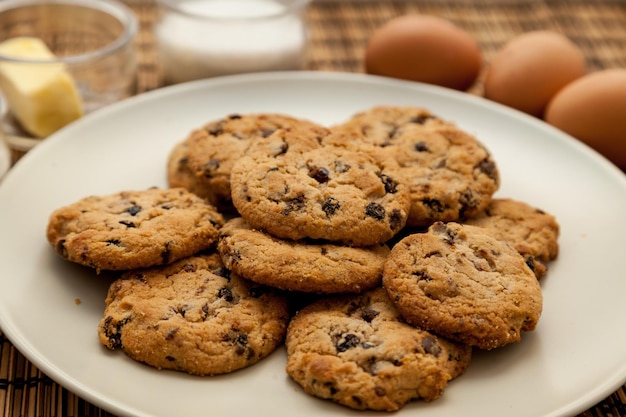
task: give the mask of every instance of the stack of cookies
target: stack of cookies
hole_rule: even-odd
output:
[[[123,275],[111,285],[98,331],[102,344],[112,349],[120,348],[133,358],[160,369],[174,369],[202,376],[230,372],[256,363],[285,342],[287,354],[286,373],[308,393],[356,409],[395,411],[411,400],[431,401],[442,395],[449,381],[466,371],[473,348],[490,350],[521,340],[522,334],[535,328],[542,311],[541,279],[558,253],[558,224],[553,216],[518,200],[492,198],[500,183],[498,167],[487,149],[474,137],[422,108],[379,106],[355,115],[343,124],[327,127],[283,114],[230,115],[195,130],[173,148],[166,165],[169,189],[125,192],[110,196],[86,198],[51,214],[47,240],[63,258],[100,270],[120,270]]]

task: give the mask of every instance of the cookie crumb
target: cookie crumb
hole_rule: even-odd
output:
[[[77,297],[77,298],[74,299],[75,306],[76,305],[80,305],[81,303],[81,299]]]

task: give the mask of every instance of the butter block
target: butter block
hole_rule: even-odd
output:
[[[42,138],[47,136],[83,115],[82,101],[72,76],[68,72],[64,64],[59,62],[47,63],[34,63],[12,62],[5,60],[0,60],[0,88],[11,112],[27,132],[34,136]],[[34,59],[51,59],[55,57],[42,40],[32,37],[17,37],[0,42],[0,54],[10,57]]]

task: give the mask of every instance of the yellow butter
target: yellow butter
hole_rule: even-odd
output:
[[[35,136],[43,138],[47,136],[83,115],[82,101],[73,79],[66,69],[65,65],[59,62],[49,63],[33,63],[11,62],[7,60],[0,60],[0,88],[11,112],[27,132]],[[54,55],[41,39],[30,37],[15,37],[0,43],[0,54],[16,58],[41,59],[54,59]]]

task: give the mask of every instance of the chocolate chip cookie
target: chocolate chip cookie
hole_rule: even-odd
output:
[[[125,191],[105,196],[89,196],[54,211],[50,216],[47,228],[47,239],[57,253],[67,260],[99,270],[127,270],[167,264],[207,248],[217,241],[219,228],[225,223],[222,215],[203,199],[182,188],[170,189],[153,189]]]
[[[167,164],[167,171],[166,171],[168,186],[171,188],[184,188],[193,193],[201,197],[206,199],[218,209],[223,211],[228,208],[228,205],[225,207],[220,206],[221,201],[214,198],[214,195],[208,185],[195,175],[195,174],[189,167],[189,145],[187,140],[178,143],[173,147],[168,157]]]
[[[366,141],[374,145],[395,159],[401,167],[402,180],[409,185],[412,204],[407,222],[407,226],[426,227],[436,221],[456,221],[474,216],[486,207],[495,191],[499,188],[499,172],[495,162],[488,150],[473,136],[449,122],[444,121],[425,109],[403,106],[378,106],[357,114],[344,123],[333,127],[337,130],[355,130],[361,132]]]
[[[420,399],[428,401],[438,398],[443,392],[449,380],[463,373],[470,362],[471,348],[465,345],[454,343],[404,322],[385,291],[381,287],[358,295],[332,297],[319,300],[300,310],[289,324],[286,341],[288,359],[286,369],[291,378],[303,387],[308,394],[333,401],[351,408],[391,411],[396,411],[410,401]]]
[[[376,153],[377,148],[363,144],[359,149],[325,144],[327,137],[332,135],[331,130],[319,128],[309,129],[280,129],[266,138],[253,140],[246,154],[233,165],[231,179],[233,203],[242,217],[254,227],[280,238],[297,240],[305,238],[326,240],[354,246],[372,246],[387,241],[405,226],[410,202],[407,185],[398,180],[398,167],[394,160]]]
[[[486,230],[476,226],[437,222],[430,227],[427,233],[409,235],[394,246],[384,267],[383,284],[398,309],[408,322],[454,340],[484,349],[492,349],[521,340],[521,332],[534,330],[542,310],[543,297],[538,281],[522,256],[508,244],[497,239]]]
[[[286,290],[314,293],[358,293],[378,286],[381,281],[383,266],[390,249],[384,244],[361,248],[315,241],[288,241],[276,238],[261,231],[254,229],[241,217],[229,220],[220,230],[218,249],[222,259],[227,268],[241,276],[256,282]]]
[[[252,113],[248,114],[234,114],[211,121],[201,128],[193,130],[185,141],[188,147],[186,162],[187,167],[198,179],[208,193],[208,200],[222,211],[233,211],[230,186],[230,172],[235,161],[241,157],[248,146],[250,139],[257,137],[266,137],[279,128],[288,128],[296,126],[317,126],[313,122],[287,115],[274,113]]]
[[[558,240],[559,234],[559,225],[554,216],[524,202],[511,199],[493,199],[487,208],[472,219],[468,219],[465,223],[486,228],[498,239],[509,243],[525,258],[527,263],[538,279],[542,278],[546,274],[548,263],[557,258],[559,250]]]
[[[283,342],[289,318],[287,300],[272,289],[242,279],[225,268],[216,253],[188,257],[166,266],[128,272],[111,284],[106,300],[106,308],[98,327],[99,341],[109,349],[120,349],[133,359],[157,368],[176,370],[195,375],[214,375],[227,373],[252,365],[271,353]]]

